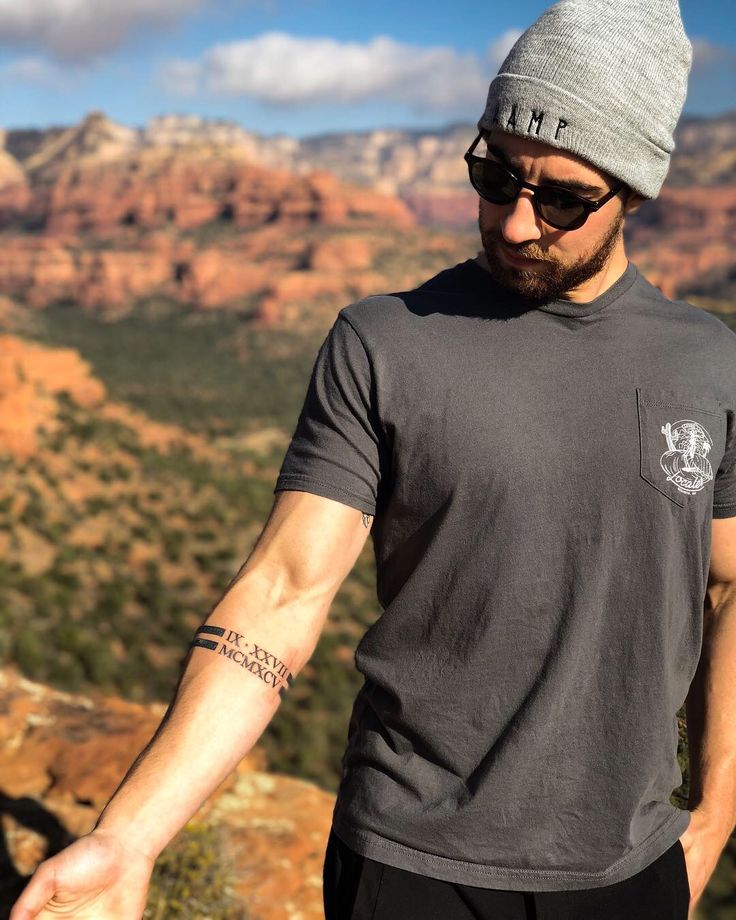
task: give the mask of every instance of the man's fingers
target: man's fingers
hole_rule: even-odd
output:
[[[48,865],[41,865],[36,871],[11,911],[8,920],[33,920],[55,893],[56,885],[55,873],[52,867]]]

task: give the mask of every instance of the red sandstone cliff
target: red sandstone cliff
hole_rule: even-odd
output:
[[[703,284],[709,280],[716,291],[721,278],[726,279],[733,270],[736,247],[736,184],[717,187],[664,187],[659,198],[647,204],[627,221],[626,236],[630,254],[651,281],[659,286],[670,297],[684,297],[690,290],[709,289]]]
[[[298,174],[254,164],[248,146],[237,146],[227,133],[216,145],[209,136],[167,135],[143,141],[134,131],[117,125],[95,112],[77,127],[16,144],[21,161],[6,153],[0,164],[0,229],[4,229],[4,245],[0,249],[0,294],[37,309],[62,300],[90,309],[120,314],[144,297],[157,296],[204,308],[232,308],[248,314],[252,321],[270,325],[289,324],[303,317],[303,306],[332,312],[347,302],[382,289],[410,287],[424,278],[419,253],[447,254],[447,262],[467,256],[461,241],[419,229],[407,205],[395,197],[346,183],[326,171]],[[397,243],[407,258],[397,272]]]
[[[12,902],[40,860],[88,831],[139,751],[149,740],[165,711],[163,704],[139,705],[100,695],[71,695],[21,678],[13,669],[0,670],[0,829],[0,909]],[[256,747],[194,817],[214,822],[222,830],[223,856],[232,865],[235,894],[254,920],[322,920],[322,867],[334,798],[308,782],[263,772],[265,760]]]
[[[437,269],[469,255],[464,239],[418,230],[405,238],[394,229],[365,228],[314,237],[312,233],[285,232],[272,225],[244,234],[235,234],[212,244],[197,246],[194,241],[163,232],[138,239],[123,238],[112,248],[87,247],[81,237],[7,236],[0,250],[0,293],[36,309],[58,301],[70,301],[85,309],[120,312],[146,296],[161,296],[203,308],[230,308],[242,310],[245,302],[253,322],[270,325],[289,324],[303,315],[305,306],[311,306],[320,319],[354,299],[385,289],[405,289],[425,279],[427,255],[437,263]],[[404,253],[403,261],[397,261],[397,247]],[[387,262],[395,263],[389,270],[380,267]]]
[[[92,113],[79,125],[49,140],[20,164],[6,152],[0,162],[0,189],[21,184],[27,175],[30,187],[29,198],[18,197],[15,219],[27,221],[48,235],[92,233],[98,236],[116,236],[122,228],[160,228],[191,229],[220,218],[241,229],[276,223],[285,228],[308,225],[341,226],[351,223],[384,224],[410,228],[414,222],[406,206],[396,198],[343,183],[329,172],[315,171],[299,176],[286,170],[254,164],[245,149],[233,146],[212,147],[204,142],[176,148],[158,145],[139,146],[134,130],[118,126],[99,113]],[[5,225],[12,221],[11,197],[4,202]]]
[[[293,322],[305,300],[328,304],[330,309],[364,293],[410,285],[423,275],[411,269],[421,245],[406,253],[403,278],[390,276],[378,267],[419,233],[418,223],[475,232],[478,199],[469,187],[462,155],[473,131],[461,125],[438,132],[376,131],[308,139],[259,138],[234,125],[180,117],[156,120],[144,132],[116,125],[98,111],[70,129],[45,132],[10,132],[0,159],[0,228],[6,231],[0,257],[0,292],[37,308],[65,298],[89,309],[125,309],[139,298],[158,294],[205,308],[242,307],[245,299],[253,319],[272,324]],[[736,216],[732,144],[736,119],[726,117],[682,123],[668,179],[658,200],[647,204],[626,222],[630,255],[668,295],[687,297],[690,292],[726,297],[731,295]],[[326,260],[313,252],[315,233],[327,238],[337,256]],[[448,261],[470,255],[467,236],[464,246],[447,246]],[[355,261],[355,245],[371,251]]]

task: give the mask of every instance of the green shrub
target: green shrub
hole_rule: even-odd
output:
[[[45,657],[43,648],[38,635],[30,629],[24,629],[17,637],[14,644],[13,657],[19,668],[24,674],[33,679],[41,676]]]
[[[220,831],[210,824],[192,821],[174,839],[157,860],[154,870],[146,908],[143,915],[144,920],[173,920],[178,917],[184,920],[248,920],[249,914],[234,896],[231,883],[232,871],[231,865],[223,855]]]

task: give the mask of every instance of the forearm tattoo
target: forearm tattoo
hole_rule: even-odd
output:
[[[372,519],[372,516],[368,514],[363,512],[362,515],[362,522],[366,528],[370,527],[370,523]]]
[[[210,650],[229,659],[257,677],[270,687],[278,688],[279,697],[283,698],[293,682],[293,677],[285,663],[256,643],[247,641],[244,635],[232,630],[212,625],[204,625],[199,628],[191,646]],[[203,638],[201,634],[215,636],[217,640]]]

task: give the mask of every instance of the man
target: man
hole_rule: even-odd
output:
[[[277,500],[252,554],[196,637],[174,701],[160,729],[104,811],[94,831],[40,866],[10,920],[53,916],[139,918],[155,856],[258,739],[317,642],[333,597],[364,546],[371,522],[382,614],[358,644],[355,661],[365,680],[354,705],[323,873],[327,920],[454,920],[458,918],[684,918],[697,902],[736,823],[736,337],[718,319],[686,303],[668,301],[624,255],[623,217],[657,194],[666,174],[692,57],[675,0],[560,0],[523,34],[492,81],[478,139],[466,156],[480,204],[482,254],[403,294],[368,298],[341,310],[317,357],[304,406],[276,484]],[[691,761],[689,810],[669,803],[679,782],[676,714],[686,697]]]

